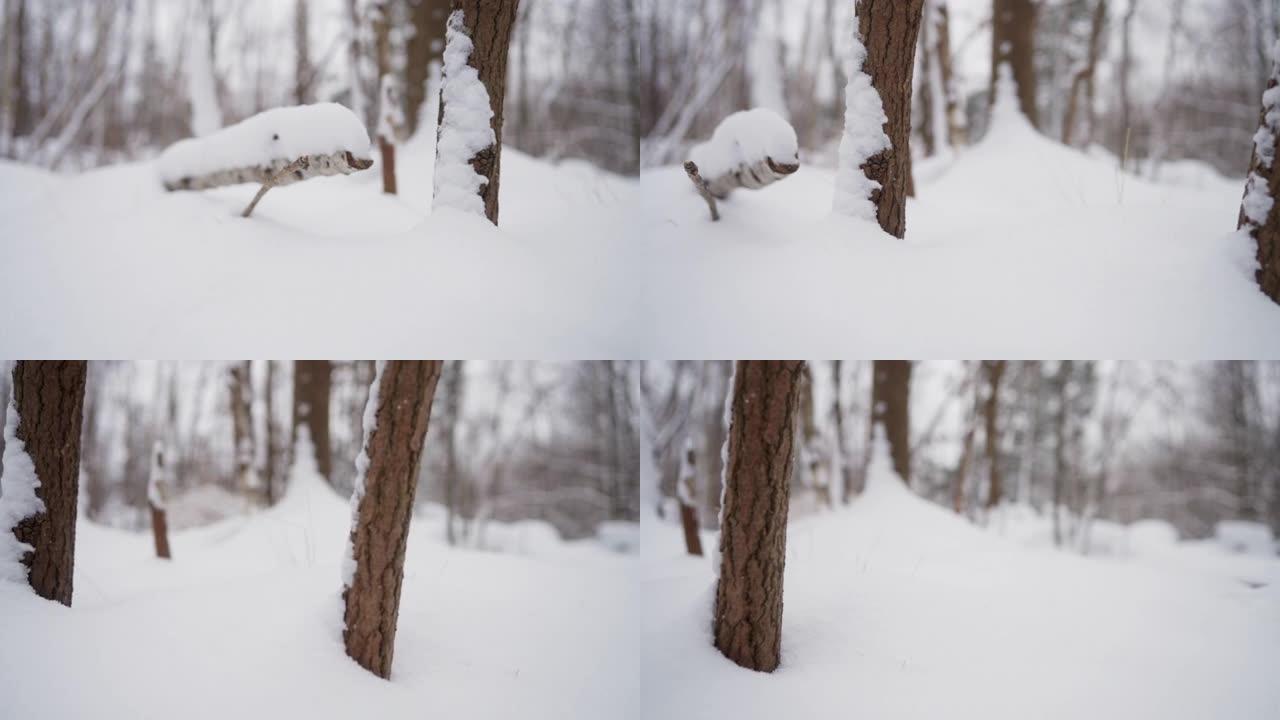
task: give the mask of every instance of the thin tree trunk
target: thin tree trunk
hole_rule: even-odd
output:
[[[506,85],[507,61],[512,31],[520,0],[453,0],[453,13],[461,13],[460,29],[474,44],[467,63],[477,70],[480,80],[487,91],[492,112],[491,127],[494,134],[494,144],[476,153],[470,160],[470,166],[485,180],[478,192],[483,202],[485,215],[496,226],[499,221],[499,194]],[[440,116],[445,117],[448,110],[442,96]]]
[[[358,5],[361,0],[347,0],[347,19],[348,27],[347,50],[348,77],[350,104],[350,108],[363,124],[368,124],[369,119],[367,111],[367,105],[361,69],[363,51],[360,40],[361,19]]]
[[[171,553],[168,535],[166,503],[170,485],[167,480],[168,463],[163,443],[157,442],[152,449],[152,460],[148,482],[148,503],[150,511],[154,545],[157,558],[170,559]]]
[[[275,486],[278,450],[277,445],[274,405],[275,377],[275,361],[266,360],[266,366],[264,407],[265,421],[265,434],[264,441],[265,461],[263,471],[263,477],[266,500],[268,507],[276,502]]]
[[[696,476],[696,454],[691,437],[688,442],[684,450],[679,476],[677,480],[677,495],[679,500],[682,525],[687,553],[696,556],[703,556],[700,534],[697,509],[694,503]]]
[[[432,401],[443,363],[439,361],[390,361],[378,372],[376,395],[370,394],[374,424],[365,428],[362,456],[357,462],[360,474],[352,500],[354,517],[349,540],[351,554],[343,591],[344,613],[344,642],[347,654],[364,668],[383,678],[390,677],[408,533]]]
[[[880,96],[887,119],[884,129],[892,146],[868,160],[862,168],[868,179],[880,183],[880,188],[872,192],[871,200],[877,207],[877,218],[881,227],[889,234],[902,239],[906,232],[905,202],[911,182],[910,148],[912,88],[917,40],[922,18],[923,0],[859,0],[856,9],[860,36],[868,51],[862,70],[871,78],[872,85]]]
[[[83,407],[87,366],[85,361],[17,361],[12,370],[11,404],[18,416],[14,437],[23,444],[33,466],[38,485],[33,492],[44,507],[41,512],[18,519],[12,530],[18,542],[30,545],[33,549],[22,556],[21,563],[28,569],[28,582],[39,596],[70,606],[72,602],[75,539]]]
[[[981,403],[980,385],[975,376],[974,385],[974,401],[971,412],[967,419],[966,428],[962,443],[962,450],[953,481],[952,494],[953,508],[957,514],[964,514],[966,505],[965,488],[973,453],[974,440]]]
[[[459,413],[464,389],[464,361],[454,361],[448,364],[445,374],[445,402],[443,419],[446,424],[444,485],[446,513],[446,539],[449,545],[456,545],[458,541],[455,525],[458,513],[459,491],[461,483],[457,443]]]
[[[378,75],[378,109],[377,138],[381,159],[381,167],[384,193],[393,195],[397,194],[396,166],[396,136],[399,131],[398,125],[403,124],[403,110],[401,104],[400,91],[391,62],[391,8],[388,0],[381,0],[375,5],[374,18],[375,52]]]
[[[30,97],[27,78],[27,0],[17,0],[17,7],[14,30],[15,46],[14,54],[15,62],[12,75],[14,109],[12,131],[12,137],[21,137],[31,132],[33,124]]]
[[[296,0],[294,12],[294,42],[295,56],[294,79],[294,101],[297,106],[311,102],[312,93],[311,89],[314,79],[314,71],[311,64],[310,54],[309,29],[309,0]]]
[[[1071,146],[1077,121],[1080,93],[1084,91],[1086,106],[1086,127],[1088,132],[1084,141],[1085,146],[1093,139],[1093,119],[1094,81],[1097,66],[1101,53],[1101,43],[1103,30],[1106,24],[1108,7],[1107,0],[1098,0],[1092,17],[1090,37],[1086,62],[1073,78],[1068,97],[1068,102],[1062,132],[1062,142]]]
[[[803,361],[739,361],[735,374],[731,405],[720,550],[721,559],[713,619],[714,644],[729,660],[752,670],[772,672],[780,661],[786,531],[791,474],[794,461],[794,417],[799,399],[799,385]]]
[[[1035,35],[1039,7],[1034,0],[993,0],[993,17],[991,82],[989,97],[994,102],[999,66],[1008,63],[1017,86],[1020,109],[1034,127],[1040,127],[1037,100],[1037,86],[1034,61]]]
[[[895,471],[909,487],[911,481],[910,427],[909,403],[910,381],[912,366],[910,361],[877,361],[873,365],[871,432],[873,438],[877,426],[882,427],[888,444]]]
[[[988,393],[985,399],[984,410],[985,434],[985,447],[989,466],[990,480],[989,491],[986,501],[986,506],[988,510],[997,506],[1001,499],[1003,491],[1003,477],[1000,453],[999,406],[999,392],[1003,376],[1007,365],[1006,361],[984,361],[982,367],[988,383]]]
[[[314,451],[317,470],[326,481],[332,484],[332,461],[329,420],[330,413],[331,363],[327,361],[296,361],[294,365],[294,392],[292,425],[293,429],[292,442],[293,454],[296,459],[298,434],[300,429],[306,428]]]
[[[229,372],[230,407],[233,431],[235,472],[237,487],[250,505],[259,505],[264,499],[261,494],[260,480],[255,467],[256,450],[254,440],[252,413],[252,390],[250,361],[232,363]]]

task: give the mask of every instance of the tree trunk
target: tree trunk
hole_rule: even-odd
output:
[[[987,510],[996,507],[1000,502],[1003,490],[1003,482],[1000,452],[1000,435],[998,419],[999,409],[999,395],[1000,385],[1007,365],[1006,361],[983,361],[982,367],[988,383],[988,393],[985,399],[984,410],[985,434],[985,448],[989,466],[990,480],[989,491],[986,502]]]
[[[453,0],[452,7],[453,13],[461,13],[459,30],[471,39],[474,47],[466,63],[477,70],[480,80],[487,92],[492,112],[491,127],[494,134],[494,144],[476,153],[470,160],[470,164],[476,173],[485,180],[478,192],[483,202],[485,216],[497,226],[499,219],[499,193],[507,64],[511,33],[520,0]],[[440,118],[446,117],[447,107],[442,96]]]
[[[912,89],[917,40],[922,18],[923,0],[859,0],[856,6],[859,34],[868,51],[863,68],[881,99],[887,120],[884,130],[891,143],[889,149],[869,159],[863,167],[867,178],[880,184],[880,189],[872,192],[871,199],[876,206],[878,223],[888,233],[901,239],[906,235],[905,202],[911,182],[910,146]]]
[[[443,363],[439,361],[390,361],[378,372],[376,397],[371,395],[374,425],[365,427],[360,471],[353,497],[354,517],[349,541],[351,557],[343,592],[344,612],[344,641],[347,654],[364,668],[383,678],[390,677],[407,539],[430,410]]]
[[[361,21],[358,4],[360,0],[347,0],[347,28],[348,32],[347,45],[348,81],[349,88],[350,108],[362,124],[368,125],[369,119],[361,69],[363,51],[360,40]]]
[[[794,461],[794,417],[799,399],[799,385],[803,361],[740,361],[737,365],[732,393],[720,547],[721,559],[713,619],[714,645],[728,658],[740,666],[771,673],[780,663],[781,632],[786,530],[791,474]]]
[[[464,361],[453,361],[448,364],[445,374],[445,401],[443,419],[446,425],[444,484],[446,515],[446,539],[449,545],[456,545],[458,541],[455,525],[458,513],[459,493],[461,482],[457,449],[458,418],[464,390]]]
[[[148,481],[148,503],[150,511],[155,551],[158,558],[171,559],[171,553],[168,536],[166,503],[169,484],[167,480],[168,466],[164,445],[158,441],[153,448],[150,475]]]
[[[1280,196],[1280,168],[1275,167],[1280,153],[1280,98],[1275,97],[1280,80],[1280,62],[1275,62],[1267,88],[1268,95],[1264,95],[1260,128],[1255,138],[1253,157],[1237,226],[1247,232],[1255,240],[1258,265],[1255,276],[1261,290],[1276,303],[1280,303],[1280,203],[1275,202]]]
[[[250,361],[232,363],[229,372],[230,412],[232,421],[235,473],[237,486],[250,505],[259,505],[264,499],[261,495],[261,483],[255,467],[256,450],[255,446],[252,416],[252,390]]]
[[[403,122],[403,113],[399,89],[391,62],[391,10],[389,0],[381,0],[374,7],[375,52],[378,75],[378,107],[377,138],[381,159],[381,167],[384,193],[397,195],[396,166],[396,137]]]
[[[707,513],[703,520],[709,529],[716,529],[720,507],[723,472],[723,451],[726,440],[725,407],[730,392],[729,381],[734,370],[731,361],[712,361],[709,369],[712,401],[704,411],[702,420],[703,430],[702,456],[704,460],[701,466],[703,475],[704,503]]]
[[[853,498],[853,473],[848,461],[849,457],[846,442],[844,427],[844,410],[842,404],[842,361],[834,360],[831,364],[832,383],[833,391],[831,412],[835,436],[835,451],[838,456],[840,472],[840,477],[834,477],[831,481],[840,483],[843,501],[847,503]]]
[[[407,43],[407,63],[405,69],[405,108],[407,129],[410,136],[419,129],[420,115],[433,74],[438,72],[441,65],[445,41],[446,21],[450,11],[451,0],[409,0],[414,31]]]
[[[264,407],[265,421],[265,435],[264,439],[265,449],[265,462],[263,470],[263,479],[267,505],[271,506],[276,502],[275,485],[275,479],[277,464],[277,445],[274,403],[275,377],[275,361],[267,360],[266,367]]]
[[[309,37],[309,0],[296,0],[294,14],[294,41],[295,57],[294,80],[294,103],[298,105],[310,103],[312,96],[311,88],[314,80],[314,71],[311,65]]]
[[[908,361],[874,361],[873,366],[871,433],[873,438],[877,424],[882,427],[888,442],[894,469],[909,487],[911,480],[911,468],[909,398],[912,363]]]
[[[966,428],[963,438],[961,454],[953,481],[952,493],[953,509],[958,514],[965,514],[965,488],[973,453],[973,446],[981,403],[980,384],[977,380],[975,371],[974,383],[974,401],[971,412],[967,419]]]
[[[331,363],[327,361],[295,361],[294,366],[294,390],[292,423],[293,429],[292,441],[293,453],[296,458],[298,432],[304,426],[307,430],[315,453],[316,467],[323,478],[332,484],[332,459],[329,427],[331,372]]]
[[[697,509],[695,504],[696,462],[696,454],[691,437],[689,438],[684,451],[679,476],[677,480],[677,495],[679,500],[682,524],[687,553],[696,556],[703,556],[700,534]]]
[[[1100,58],[1102,33],[1106,24],[1108,8],[1106,0],[1098,0],[1092,17],[1090,37],[1086,62],[1073,78],[1068,97],[1068,102],[1062,132],[1063,144],[1071,145],[1077,120],[1079,100],[1081,91],[1085,94],[1087,133],[1083,143],[1087,146],[1092,140],[1094,112],[1093,108],[1096,67]]]
[[[1054,382],[1057,399],[1057,405],[1054,421],[1054,469],[1051,488],[1052,532],[1055,546],[1061,546],[1063,538],[1060,515],[1067,470],[1067,452],[1068,390],[1068,383],[1071,375],[1072,361],[1067,360],[1060,364]]]
[[[17,0],[17,7],[14,30],[15,44],[14,56],[15,60],[12,79],[13,85],[13,101],[14,109],[12,131],[12,137],[21,137],[31,132],[33,121],[27,78],[27,32],[28,28],[27,15],[27,0]]]
[[[950,14],[945,0],[937,0],[939,3],[935,45],[945,105],[945,114],[950,145],[954,148],[967,144],[966,125],[963,119],[963,110],[960,106],[959,99],[960,94],[955,85],[955,75],[951,52],[950,37]]]
[[[12,370],[12,406],[18,415],[13,437],[22,442],[33,465],[38,484],[34,492],[44,507],[43,511],[18,520],[12,531],[18,542],[30,545],[33,550],[24,554],[21,561],[28,570],[28,582],[39,596],[70,606],[72,602],[75,534],[83,407],[87,366],[85,361],[17,361]]]
[[[1034,127],[1039,128],[1039,122],[1034,54],[1035,44],[1034,40],[1038,14],[1038,6],[1034,0],[993,0],[993,30],[991,80],[989,98],[994,102],[999,66],[1008,62],[1017,86],[1020,109]]]

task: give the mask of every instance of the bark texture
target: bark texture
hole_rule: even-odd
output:
[[[872,413],[871,431],[874,436],[876,426],[882,427],[888,444],[894,468],[905,483],[911,485],[911,471],[909,398],[912,363],[908,361],[878,361],[873,362]]]
[[[292,444],[295,457],[297,450],[297,438],[299,429],[306,426],[315,452],[316,468],[327,481],[332,482],[332,462],[329,426],[331,377],[331,363],[327,361],[300,361],[294,363],[294,389],[292,425],[293,429]]]
[[[499,221],[499,196],[501,153],[503,134],[507,63],[511,35],[518,9],[519,0],[453,0],[452,9],[463,13],[462,21],[467,35],[473,40],[474,48],[467,63],[475,68],[488,94],[493,115],[491,123],[496,143],[478,153],[470,160],[475,172],[486,179],[479,192],[484,202],[486,217],[496,225]],[[444,104],[442,100],[441,117],[444,112]]]
[[[1017,87],[1020,108],[1034,127],[1039,128],[1039,117],[1037,103],[1037,86],[1034,61],[1034,39],[1038,16],[1038,6],[1034,0],[993,0],[992,70],[989,96],[994,103],[996,82],[1000,65],[1009,63]]]
[[[780,660],[786,530],[789,495],[794,457],[794,419],[799,397],[803,361],[741,361],[737,364],[732,393],[720,545],[721,561],[713,620],[714,645],[730,660],[754,671],[773,672]]]
[[[870,78],[882,101],[887,120],[884,130],[891,143],[889,149],[869,159],[862,169],[868,178],[880,184],[880,189],[872,193],[871,200],[876,205],[879,224],[886,232],[899,238],[905,237],[906,227],[905,209],[911,175],[910,148],[912,95],[914,66],[923,9],[923,0],[859,0],[856,9],[860,37],[868,50],[863,70]]]
[[[372,167],[372,159],[358,157],[349,151],[338,151],[328,155],[309,155],[298,158],[278,158],[260,165],[225,169],[202,175],[184,177],[174,180],[166,180],[163,185],[167,191],[204,190],[244,183],[260,183],[267,188],[284,186],[315,177],[349,174]]]
[[[1243,204],[1239,216],[1238,227],[1247,231],[1255,241],[1258,266],[1255,276],[1261,290],[1276,303],[1280,303],[1280,202],[1275,202],[1280,196],[1280,145],[1280,118],[1269,120],[1268,115],[1280,114],[1280,110],[1269,111],[1264,101],[1259,132],[1268,136],[1266,141],[1272,143],[1274,158],[1268,162],[1261,158],[1256,150],[1253,155],[1246,194],[1246,202],[1251,188],[1255,193],[1263,191],[1272,202],[1263,222],[1259,224],[1250,220]],[[1276,64],[1266,88],[1271,93],[1280,83],[1280,64]]]
[[[70,606],[72,601],[75,535],[82,422],[87,363],[83,361],[17,361],[12,372],[13,402],[19,416],[14,436],[24,443],[40,482],[35,493],[45,506],[45,511],[21,520],[12,530],[17,539],[32,546],[34,551],[23,556],[22,562],[29,570],[29,583],[39,596]]]
[[[355,567],[349,586],[344,589],[344,642],[348,656],[379,677],[390,677],[407,539],[430,409],[443,363],[439,361],[389,361],[380,375],[374,428],[365,428],[364,452],[369,460],[350,538]]]

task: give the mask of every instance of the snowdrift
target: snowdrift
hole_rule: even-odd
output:
[[[382,717],[536,718],[601,717],[638,718],[639,679],[634,650],[633,558],[584,544],[545,546],[535,558],[449,549],[439,541],[438,528],[415,521],[411,531],[392,678],[384,683],[346,658],[342,644],[339,564],[350,518],[349,505],[317,477],[296,479],[279,505],[257,514],[173,534],[174,561],[154,559],[150,536],[107,529],[82,519],[78,526],[74,601],[71,609],[38,598],[24,585],[0,583],[0,716],[19,718],[161,718],[294,717],[323,718]]]
[[[1280,658],[1280,560],[1260,557],[1247,569],[1221,553],[1162,554],[1156,562],[1088,559],[1048,549],[1024,548],[911,494],[894,476],[872,476],[867,492],[845,510],[792,521],[788,530],[781,668],[767,676],[738,667],[714,650],[709,631],[715,584],[711,560],[685,557],[679,527],[646,519],[642,571],[642,669],[647,687],[662,689],[646,694],[646,716],[685,719],[807,717],[975,718],[983,720],[1098,717],[1195,718],[1210,717],[1267,718],[1280,703],[1280,691],[1271,676]],[[704,546],[718,546],[709,533]]]

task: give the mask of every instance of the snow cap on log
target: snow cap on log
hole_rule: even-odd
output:
[[[347,173],[368,168],[372,163],[371,144],[366,128],[350,109],[335,103],[276,108],[260,113],[205,137],[183,140],[167,148],[157,160],[157,168],[166,190],[190,189],[195,190],[246,182],[268,182],[279,170],[304,157],[313,158],[309,173],[302,178],[280,178],[279,185],[314,175]]]
[[[714,196],[724,198],[735,187],[758,189],[795,172],[799,168],[797,135],[791,125],[774,111],[764,107],[732,113],[720,123],[709,140],[692,148],[688,157],[696,166]]]

